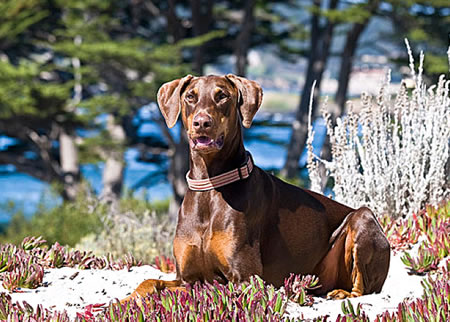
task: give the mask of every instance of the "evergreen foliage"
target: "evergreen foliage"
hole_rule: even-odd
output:
[[[132,18],[126,5],[120,1],[55,1],[50,4],[43,0],[2,2],[0,15],[6,18],[0,29],[0,118],[0,133],[19,140],[20,145],[11,146],[8,150],[0,152],[0,164],[14,164],[17,169],[47,182],[66,183],[66,170],[61,162],[58,149],[61,133],[68,133],[77,144],[83,146],[83,157],[89,161],[105,159],[105,151],[123,149],[126,142],[116,142],[105,129],[105,124],[97,122],[97,116],[111,113],[117,123],[122,123],[128,130],[136,129],[130,124],[138,108],[155,100],[158,87],[165,82],[189,72],[189,68],[181,60],[181,45],[158,44],[152,41],[151,27],[144,37],[138,28],[132,30],[128,27]],[[92,138],[85,140],[80,136],[77,140],[76,129],[91,129],[98,133],[98,139]],[[75,153],[73,162],[78,163],[78,157]],[[28,158],[31,150],[35,160]],[[135,133],[128,131],[128,135],[134,137]],[[35,32],[40,27],[40,33]]]
[[[447,0],[428,0],[424,1],[402,0],[390,0],[387,2],[392,5],[391,10],[383,13],[392,18],[396,28],[397,37],[393,37],[397,43],[401,43],[404,38],[409,38],[412,48],[416,52],[423,51],[427,53],[424,62],[424,67],[428,74],[428,83],[436,82],[441,74],[447,74],[449,70],[447,52],[450,41],[449,35],[450,15],[448,9],[449,5]],[[405,64],[408,59],[406,57],[399,62]]]

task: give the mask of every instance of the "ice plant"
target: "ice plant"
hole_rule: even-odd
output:
[[[0,277],[3,287],[11,291],[15,291],[21,288],[35,288],[42,283],[44,272],[44,268],[57,268],[65,266],[83,269],[91,269],[89,268],[120,270],[125,268],[129,270],[134,266],[139,266],[143,263],[137,260],[130,254],[126,255],[121,259],[115,260],[111,254],[100,257],[97,257],[88,252],[81,252],[77,250],[70,250],[56,243],[48,249],[42,247],[46,241],[39,237],[26,237],[19,247],[8,244],[0,246]]]
[[[5,321],[28,321],[45,322],[49,321],[56,322],[69,322],[70,320],[68,315],[66,311],[60,312],[53,312],[47,309],[45,309],[40,305],[35,309],[25,301],[21,303],[12,303],[11,297],[4,293],[0,293],[0,320]]]
[[[415,234],[417,243],[418,237],[422,240],[416,256],[411,255],[408,251],[400,258],[409,269],[411,273],[420,274],[437,269],[440,261],[450,254],[450,201],[445,201],[441,206],[436,208],[429,206],[424,210],[419,212],[407,220],[408,224],[405,225],[405,220],[397,220],[397,226],[401,227],[402,225],[408,228],[404,231],[408,234]],[[388,232],[392,229],[388,229],[387,235],[394,247],[396,239]]]
[[[370,321],[368,317],[365,312],[361,310],[361,306],[360,302],[355,309],[352,304],[348,299],[345,303],[344,300],[341,305],[341,309],[344,315],[338,315],[336,322],[353,321],[369,322]]]
[[[225,285],[215,282],[211,284],[207,283],[202,284],[198,283],[187,287],[186,292],[164,290],[159,294],[154,294],[145,298],[140,306],[133,302],[122,305],[110,305],[103,316],[107,320],[117,320],[126,318],[131,321],[148,320],[175,321],[181,320],[194,321],[226,320],[235,321],[281,321],[287,301],[283,293],[270,286],[266,285],[262,279],[255,276],[247,283],[237,284],[229,283]]]
[[[29,237],[25,237],[21,244],[21,248],[26,251],[41,247],[46,241],[41,237],[43,236],[36,237],[33,236]]]
[[[2,280],[2,284],[4,288],[10,291],[15,291],[19,288],[36,288],[42,283],[44,274],[43,268],[39,265],[34,262],[31,256],[27,258],[18,258],[17,263],[14,268],[10,271],[3,273]]]
[[[57,242],[50,248],[50,249],[46,254],[43,260],[44,260],[45,265],[51,268],[58,268],[63,266],[67,261],[67,255],[68,255],[64,247],[62,246]]]
[[[386,215],[381,218],[380,223],[384,229],[385,234],[389,241],[392,249],[395,251],[399,250],[403,250],[409,248],[414,244],[418,242],[418,239],[421,234],[417,227],[415,221],[411,216],[407,219],[398,218],[397,220],[393,220],[388,216]]]
[[[409,302],[405,301],[399,304],[396,311],[391,313],[387,311],[378,315],[375,321],[379,322],[390,321],[447,321],[450,314],[450,275],[448,269],[450,266],[450,261],[447,260],[446,265],[442,268],[437,276],[429,276],[427,280],[423,282],[424,288],[424,295],[422,298]]]
[[[2,245],[0,251],[0,273],[3,272],[8,271],[14,268],[15,267],[16,259],[15,252],[16,254],[16,247],[12,245]]]
[[[86,321],[94,321],[97,312],[102,311],[105,304],[106,303],[98,303],[96,304],[91,304],[86,306],[83,313],[77,313],[77,317],[79,320]]]
[[[155,259],[155,267],[165,273],[168,273],[175,272],[176,268],[173,259],[170,258],[163,255],[159,256],[156,256]]]
[[[410,269],[410,273],[419,274],[420,275],[432,270],[437,270],[440,259],[435,250],[431,248],[420,247],[418,251],[417,257],[413,258],[408,252],[403,253],[405,254],[401,258],[402,262]]]
[[[308,275],[304,276],[300,275],[290,274],[289,278],[285,279],[284,284],[284,289],[288,298],[296,303],[300,305],[305,305],[309,306],[313,305],[314,301],[312,296],[307,294],[307,290],[312,290],[320,287],[318,278],[314,276]]]
[[[141,260],[137,260],[131,253],[128,253],[121,258],[116,261],[116,268],[119,269],[124,269],[126,268],[129,272],[133,266],[142,266],[142,264],[143,264]]]

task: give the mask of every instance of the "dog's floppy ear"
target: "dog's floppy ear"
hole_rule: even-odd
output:
[[[262,89],[259,84],[253,81],[245,79],[246,78],[236,76],[232,74],[229,74],[225,77],[236,86],[239,91],[241,97],[239,102],[240,106],[240,111],[243,119],[242,123],[244,127],[249,128],[251,125],[253,118],[260,106],[262,102],[263,93]]]
[[[158,103],[159,107],[168,127],[171,128],[175,125],[179,115],[181,109],[180,100],[182,93],[193,77],[192,75],[188,75],[183,78],[171,81],[166,83],[162,85],[158,91],[157,98]]]

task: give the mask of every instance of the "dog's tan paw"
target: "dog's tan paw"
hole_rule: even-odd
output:
[[[161,282],[162,281],[156,280],[146,280],[141,283],[131,295],[124,299],[120,300],[120,303],[123,304],[128,302],[132,300],[135,300],[138,305],[141,306],[142,304],[142,298],[150,294],[156,293],[160,286]]]
[[[351,293],[347,291],[341,289],[337,289],[332,291],[327,294],[327,299],[331,299],[335,300],[349,298],[349,297],[353,297]]]

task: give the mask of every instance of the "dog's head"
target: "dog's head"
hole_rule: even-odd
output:
[[[240,133],[237,129],[240,125],[240,119],[244,127],[249,128],[256,113],[262,103],[262,90],[258,83],[230,74],[225,76],[212,76],[194,77],[190,75],[164,84],[158,91],[158,103],[161,111],[169,128],[174,126],[180,113],[185,128],[187,132],[191,149],[203,153],[210,153],[219,151],[229,140],[233,140],[236,133]]]

